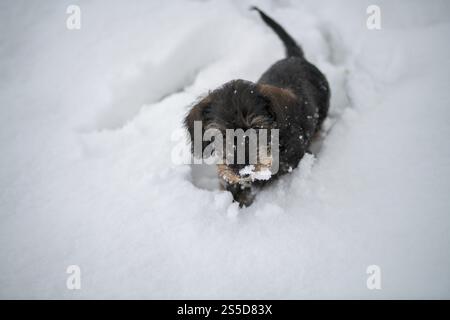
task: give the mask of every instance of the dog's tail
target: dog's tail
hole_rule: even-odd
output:
[[[267,25],[271,27],[274,32],[275,32],[285,45],[287,57],[295,56],[296,57],[304,57],[303,51],[299,45],[295,41],[284,29],[283,27],[278,24],[278,23],[268,16],[261,10],[255,6],[254,6],[249,9],[258,11],[262,19]]]

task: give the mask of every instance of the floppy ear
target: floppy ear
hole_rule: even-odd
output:
[[[299,105],[299,100],[297,96],[289,89],[281,88],[271,85],[265,84],[258,84],[258,91],[271,102],[269,108],[270,108],[269,112],[273,113],[275,116],[275,120],[278,118],[287,116],[293,112],[295,112],[295,106]]]
[[[186,116],[184,120],[184,126],[188,131],[190,135],[191,145],[193,151],[194,145],[194,121],[202,121],[202,137],[205,131],[205,126],[204,119],[205,113],[210,104],[211,100],[210,96],[207,96],[201,100],[196,104],[194,105]]]
[[[187,129],[192,136],[193,133],[194,125],[194,121],[203,121],[204,119],[204,114],[207,107],[209,106],[210,100],[209,96],[207,96],[200,101],[192,107],[188,114],[186,116],[184,120],[184,124]]]

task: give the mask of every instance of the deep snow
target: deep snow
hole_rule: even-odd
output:
[[[219,190],[212,170],[173,163],[172,152],[179,143],[182,117],[198,96],[233,78],[255,79],[284,53],[280,42],[249,7],[254,1],[73,1],[8,1],[0,3],[0,264],[0,298],[450,298],[450,144],[450,46],[447,39],[450,32],[449,3],[445,1],[376,1],[382,12],[382,30],[375,31],[366,29],[366,7],[374,1],[258,1],[258,5],[283,24],[303,47],[308,58],[319,66],[330,80],[333,101],[321,145],[316,146],[316,156],[305,156],[297,170],[260,194],[250,208],[239,210],[229,194]],[[66,7],[75,2],[82,10],[82,29],[75,31],[66,30]],[[66,289],[66,267],[74,264],[81,267],[82,290],[73,291]],[[366,268],[375,263],[382,271],[382,290],[368,290]]]

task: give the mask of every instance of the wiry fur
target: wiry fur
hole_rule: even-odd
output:
[[[304,58],[302,50],[283,28],[259,9],[253,8],[259,12],[262,18],[277,34],[285,45],[287,57],[277,62],[268,69],[256,83],[239,79],[231,81],[209,93],[206,97],[194,105],[185,119],[185,125],[192,139],[194,138],[193,125],[195,121],[202,121],[203,130],[213,127],[223,132],[225,137],[225,129],[275,129],[279,129],[279,172],[271,178],[269,182],[297,167],[308,148],[314,135],[319,129],[327,114],[329,106],[330,92],[327,80],[321,72]],[[238,178],[231,175],[242,166],[222,166],[218,168],[224,188],[232,192],[234,199],[242,205],[250,205],[254,196],[253,188],[265,185],[267,181],[256,181],[250,184],[240,184]]]

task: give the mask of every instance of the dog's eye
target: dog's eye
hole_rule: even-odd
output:
[[[260,97],[261,101],[263,110],[267,113],[267,116],[266,116],[270,121],[274,121],[276,120],[276,116],[273,110],[272,106],[272,102],[266,97],[262,96]]]

